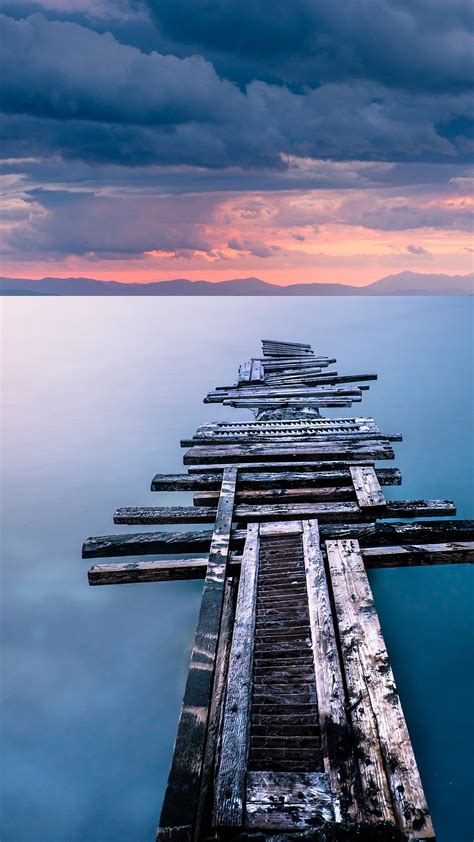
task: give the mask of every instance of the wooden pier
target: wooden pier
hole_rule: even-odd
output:
[[[94,565],[89,572],[90,585],[193,579],[204,580],[202,601],[171,767],[157,834],[158,842],[199,842],[203,840],[362,840],[434,840],[434,832],[366,572],[367,568],[470,562],[474,561],[474,521],[454,520],[455,505],[449,500],[388,500],[383,488],[402,483],[398,468],[377,466],[376,461],[394,459],[393,443],[402,440],[399,434],[381,432],[372,418],[322,418],[319,410],[358,403],[375,374],[345,375],[331,369],[336,360],[315,354],[308,344],[263,340],[262,356],[242,363],[235,385],[216,387],[204,400],[253,411],[252,421],[206,423],[184,442],[187,474],[157,474],[152,481],[152,491],[194,491],[194,506],[119,508],[113,520],[121,524],[212,524],[212,528],[195,531],[153,531],[89,538],[83,545],[83,557],[116,559]],[[171,556],[165,560],[146,560],[157,554]],[[199,554],[182,560],[179,554]]]

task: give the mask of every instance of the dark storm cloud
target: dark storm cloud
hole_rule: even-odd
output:
[[[298,93],[287,87],[254,80],[243,91],[234,83],[219,76],[211,63],[198,54],[181,59],[173,55],[145,54],[136,48],[119,43],[109,32],[102,35],[77,24],[49,20],[38,14],[18,21],[0,15],[0,35],[6,45],[0,66],[3,82],[0,98],[4,155],[49,154],[98,162],[115,161],[136,164],[189,164],[211,168],[238,166],[284,167],[281,155],[370,160],[450,160],[467,155],[466,116],[471,104],[469,94],[461,89],[444,93],[396,91],[369,79],[334,81]]]
[[[323,81],[356,78],[372,79],[385,84],[407,86],[411,89],[426,88],[438,91],[468,85],[472,74],[472,8],[469,0],[381,0],[346,0],[338,3],[331,0],[254,0],[247,3],[237,0],[146,0],[150,10],[163,34],[211,58],[226,56],[246,59],[261,68],[261,72],[292,83],[314,85]]]

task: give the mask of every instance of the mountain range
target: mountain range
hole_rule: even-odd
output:
[[[46,277],[39,280],[0,277],[0,295],[89,295],[108,296],[112,295],[141,296],[208,296],[293,296],[354,295],[358,296],[377,295],[472,295],[474,291],[474,273],[463,275],[427,274],[405,271],[390,275],[362,287],[339,283],[322,283],[294,284],[281,286],[272,284],[254,277],[215,282],[180,279],[142,283],[125,283],[111,280],[105,281],[82,277]]]

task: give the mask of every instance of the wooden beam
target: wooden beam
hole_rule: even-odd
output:
[[[233,463],[239,470],[239,477],[241,472],[264,473],[279,473],[283,471],[298,472],[316,472],[330,470],[347,470],[350,464],[361,464],[374,465],[374,459],[366,459],[358,455],[352,459],[348,458],[333,458],[322,461],[318,459],[311,459],[311,461],[274,461],[270,458],[266,461],[241,461]],[[221,471],[225,465],[212,463],[202,464],[192,465],[187,468],[190,475],[215,473]],[[291,460],[290,453],[286,459]]]
[[[434,839],[434,834],[423,790],[374,603],[358,541],[326,541],[328,561],[334,598],[350,713],[357,738],[360,778],[362,787],[364,818],[377,822],[382,819],[396,824],[405,837],[412,839]]]
[[[202,464],[215,464],[220,462],[231,463],[246,461],[256,461],[260,462],[266,459],[273,461],[320,459],[358,459],[394,459],[394,452],[390,444],[384,441],[367,443],[321,442],[313,444],[296,442],[292,444],[267,444],[196,446],[185,453],[183,460],[185,465]]]
[[[90,585],[99,585],[180,580],[185,579],[204,579],[207,567],[207,556],[190,559],[178,559],[142,562],[121,562],[93,565],[88,574]],[[382,547],[363,547],[362,552],[366,568],[371,569],[448,564],[474,563],[474,541],[455,541],[442,543],[414,544]],[[201,532],[193,534],[200,535],[201,548],[209,547],[211,536],[210,532]],[[232,546],[243,542],[244,530],[234,530],[232,534]],[[238,572],[240,561],[231,555],[230,573]],[[330,524],[321,529],[330,530]],[[164,533],[173,535],[177,533]]]
[[[88,579],[91,586],[101,585],[161,581],[203,579],[206,574],[208,562],[208,556],[195,558],[153,561],[133,562],[94,565],[88,572]]]
[[[223,720],[219,762],[217,778],[215,815],[217,828],[238,828],[243,825],[244,817],[245,785],[250,737],[250,712],[252,692],[253,659],[255,632],[259,555],[259,524],[249,524],[243,553],[232,643],[230,654],[226,697]]]
[[[391,434],[376,432],[362,432],[349,430],[335,431],[329,430],[320,432],[312,429],[299,431],[284,431],[280,433],[251,431],[239,433],[214,434],[195,436],[191,439],[182,439],[180,443],[181,447],[193,447],[199,445],[228,444],[235,444],[244,443],[248,444],[265,443],[280,443],[305,442],[313,443],[342,441],[347,443],[351,442],[379,440],[390,441],[402,441],[402,434]]]
[[[452,520],[424,521],[416,522],[319,524],[320,532],[322,540],[332,539],[355,538],[364,547],[375,548],[407,544],[412,545],[469,542],[474,541],[474,520]],[[131,557],[167,553],[186,553],[205,552],[209,550],[212,536],[212,530],[183,531],[153,531],[140,533],[116,534],[88,538],[83,545],[82,554],[83,558]],[[234,550],[243,546],[246,531],[242,529],[233,529],[231,536],[231,545]]]
[[[235,519],[244,522],[255,520],[259,522],[274,519],[283,520],[305,518],[317,518],[322,522],[330,522],[360,520],[370,518],[370,513],[360,508],[356,502],[334,502],[248,505],[242,503],[235,506],[234,513]],[[181,507],[155,506],[125,507],[117,509],[114,515],[114,523],[121,524],[209,523],[214,521],[216,509],[212,507],[185,506]],[[411,518],[420,517],[453,516],[456,512],[454,504],[446,500],[402,500],[400,501],[387,501],[383,515],[388,518],[403,517]]]
[[[349,485],[353,483],[349,469],[341,469],[321,471],[283,471],[276,473],[266,472],[239,471],[238,478],[238,490],[272,488],[276,485],[280,488],[297,488],[301,486],[314,487],[323,487],[333,483],[339,485]],[[217,491],[220,487],[222,475],[217,468],[215,472],[207,473],[179,474],[156,474],[152,481],[151,491]],[[376,475],[381,485],[401,485],[401,474],[398,468],[376,469]]]
[[[261,504],[273,503],[308,502],[350,500],[355,499],[354,489],[350,486],[318,487],[305,487],[302,483],[303,487],[286,488],[284,487],[262,488],[242,490],[238,490],[236,497],[236,504],[245,503]],[[218,491],[200,491],[195,493],[193,498],[195,506],[217,506]],[[279,485],[279,481],[276,477],[273,483]]]
[[[356,795],[356,771],[352,751],[347,751],[347,747],[353,744],[346,713],[346,701],[340,665],[324,562],[321,550],[318,521],[303,521],[303,545],[306,580],[319,717],[325,769],[329,779],[337,820],[358,820],[359,812]]]
[[[350,466],[349,469],[351,475],[358,504],[363,509],[381,508],[385,506],[386,502],[383,494],[374,468],[369,466]]]
[[[474,541],[454,541],[442,543],[414,544],[383,547],[366,547],[362,549],[364,561],[366,568],[381,568],[449,564],[455,564],[474,563]]]
[[[212,538],[200,611],[172,761],[157,834],[158,842],[191,842],[197,816],[202,772],[220,629],[228,555],[230,550],[230,539],[237,473],[236,469],[230,468],[223,473],[222,489]]]

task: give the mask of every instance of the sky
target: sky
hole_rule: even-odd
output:
[[[473,270],[472,208],[473,152],[472,130],[473,16],[469,0],[189,0],[0,0],[0,204],[1,274],[14,277],[81,276],[139,282],[175,278],[218,280],[254,276],[273,283],[336,282],[363,284],[400,271],[463,274]]]

